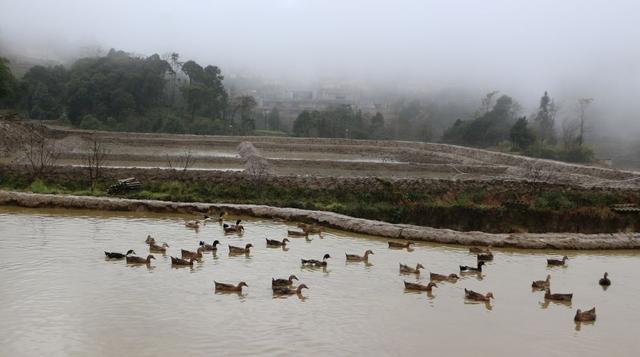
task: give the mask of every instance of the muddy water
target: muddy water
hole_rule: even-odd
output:
[[[264,237],[282,239],[290,226],[282,222],[247,219],[244,237],[224,236],[218,224],[207,225],[197,232],[183,227],[184,217],[141,214],[121,215],[86,211],[0,209],[0,356],[121,355],[156,356],[178,355],[289,355],[294,353],[346,355],[419,355],[498,356],[635,355],[638,345],[636,334],[640,325],[640,289],[637,279],[640,257],[637,252],[537,252],[497,250],[494,262],[487,265],[482,276],[471,275],[453,284],[442,283],[430,294],[405,292],[402,280],[415,281],[415,277],[398,275],[398,262],[422,263],[430,272],[457,273],[458,263],[471,264],[476,260],[462,247],[421,244],[412,251],[388,249],[385,240],[332,231],[308,241],[303,238],[292,238],[289,250],[265,248]],[[148,254],[143,239],[150,233],[171,246],[167,256],[158,255],[150,266],[127,266],[124,261],[105,261],[103,251],[135,250],[140,255]],[[199,240],[221,240],[224,245],[216,255],[209,254],[192,268],[171,268],[169,256],[182,248],[195,249]],[[270,289],[270,277],[286,277],[293,273],[311,288],[303,293],[305,297],[274,298]],[[531,280],[543,278],[551,273],[553,291],[574,293],[573,305],[545,304],[542,294],[530,290]],[[214,294],[213,280],[228,282],[246,281],[250,287],[242,294]],[[489,305],[464,302],[463,288],[494,292],[496,299]],[[574,325],[573,318],[576,309],[597,306],[599,320],[594,324]],[[326,270],[300,268],[300,257],[319,259],[325,252],[333,255]],[[228,243],[238,245],[252,243],[256,246],[249,256],[227,256]],[[362,254],[367,248],[374,251],[369,264],[345,262],[344,252]],[[566,268],[546,268],[545,257],[567,254],[570,259]],[[608,271],[614,283],[606,292],[596,284],[602,272]]]

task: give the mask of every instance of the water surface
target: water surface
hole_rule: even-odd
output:
[[[0,208],[0,356],[125,355],[152,356],[189,355],[290,355],[294,353],[385,356],[418,355],[495,356],[635,355],[638,345],[636,336],[640,322],[640,287],[636,284],[640,253],[633,251],[579,253],[512,250],[496,250],[494,263],[489,263],[481,277],[470,275],[454,284],[442,283],[430,294],[405,292],[402,280],[415,281],[414,276],[400,276],[397,263],[423,263],[427,272],[457,273],[459,264],[473,264],[476,259],[461,247],[421,244],[412,251],[387,249],[387,240],[335,231],[326,232],[323,237],[291,238],[290,250],[266,249],[264,237],[283,239],[293,223],[246,218],[244,237],[223,235],[218,223],[207,225],[197,232],[183,227],[186,216],[82,211]],[[157,255],[151,266],[127,266],[124,261],[105,261],[103,251],[135,250],[140,256],[149,253],[143,241],[148,233],[171,245],[167,256]],[[195,250],[199,241],[219,239],[224,245],[216,255],[209,254],[192,268],[171,268],[169,255],[176,255],[181,248]],[[274,299],[270,287],[271,277],[286,277],[295,273],[308,287],[302,300],[296,296]],[[573,305],[545,304],[542,293],[530,291],[531,280],[544,278],[550,272],[554,292],[574,292]],[[213,280],[228,282],[246,281],[249,286],[242,295],[214,293]],[[465,287],[481,292],[492,291],[497,298],[489,305],[465,302],[462,292]],[[575,309],[597,307],[599,320],[594,324],[573,324]],[[300,257],[320,259],[325,252],[333,256],[326,270],[300,268]],[[256,247],[249,256],[227,256],[227,244],[242,245],[250,242]],[[369,264],[345,262],[344,252],[362,254],[367,248],[374,251]],[[570,259],[566,268],[546,268],[545,257],[567,255]],[[614,283],[606,292],[598,286],[597,279],[607,270]]]

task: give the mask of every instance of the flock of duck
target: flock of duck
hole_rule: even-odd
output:
[[[193,266],[194,262],[199,261],[205,252],[218,252],[219,240],[214,240],[211,244],[201,241],[196,251],[181,249],[179,257],[171,256],[171,266]],[[307,285],[301,283],[294,287],[294,280],[299,281],[295,275],[291,275],[287,278],[272,278],[272,289],[274,295],[301,295],[303,289],[308,289]],[[430,293],[438,282],[446,282],[455,283],[460,278],[456,273],[446,274],[441,274],[430,272],[428,284],[415,283],[404,281],[405,290],[424,291]],[[460,274],[481,274],[486,261],[493,261],[494,257],[490,248],[471,247],[468,252],[476,254],[477,262],[475,266],[459,265]],[[546,279],[533,281],[531,285],[532,290],[545,291],[544,300],[570,302],[573,297],[573,293],[552,293],[550,289],[551,285],[551,275],[547,275]],[[104,252],[107,260],[126,260],[126,264],[144,264],[149,265],[155,257],[151,254],[146,257],[136,256],[134,250],[130,250],[125,253],[111,252]],[[302,223],[297,225],[301,230],[288,230],[288,235],[292,237],[304,237],[309,240],[309,234],[322,234],[322,227]],[[224,223],[225,212],[222,212],[217,219],[225,234],[242,234],[245,230],[239,219],[233,224]],[[235,284],[218,282],[214,280],[215,292],[242,292],[243,287],[249,287],[244,281]],[[465,299],[473,301],[489,303],[494,297],[493,292],[481,293],[464,288]],[[159,244],[152,236],[147,236],[145,242],[148,246],[150,253],[158,253],[165,254],[170,246],[166,243]],[[590,322],[596,320],[596,308],[587,311],[577,310],[573,319],[577,322]],[[331,255],[325,254],[321,260],[311,259],[301,259],[301,265],[305,267],[327,267]],[[237,255],[248,255],[254,246],[249,243],[242,247],[228,245],[228,252],[230,256]],[[374,255],[374,251],[368,250],[362,255],[344,253],[346,260],[350,262],[368,262],[370,255]],[[420,270],[425,267],[419,263],[414,267],[399,263],[399,273],[420,276]],[[290,242],[288,238],[280,240],[266,238],[266,246],[272,248],[282,248],[286,250],[286,245]],[[198,230],[202,224],[214,221],[212,217],[205,215],[203,220],[189,221],[185,223],[186,227]],[[411,249],[412,242],[397,242],[389,241],[388,246],[392,249]],[[547,266],[566,266],[569,257],[565,256],[561,259],[547,259]],[[607,272],[597,283],[605,288],[612,284]]]

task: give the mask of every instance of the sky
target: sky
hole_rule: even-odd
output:
[[[462,1],[401,0],[391,1],[365,0],[276,0],[192,1],[138,0],[82,1],[0,0],[0,40],[7,46],[32,55],[62,59],[81,48],[115,48],[146,55],[174,51],[204,64],[218,64],[226,73],[243,72],[273,78],[309,81],[330,77],[363,81],[391,87],[407,86],[429,92],[443,88],[460,87],[483,93],[494,89],[513,95],[527,108],[533,109],[545,89],[568,110],[578,97],[594,97],[594,110],[607,117],[602,122],[630,125],[640,128],[640,102],[636,99],[640,91],[640,1],[626,0],[540,0],[532,1],[506,0]]]

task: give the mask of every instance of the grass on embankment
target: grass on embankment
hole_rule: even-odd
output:
[[[315,189],[307,187],[287,187],[272,184],[267,181],[257,182],[248,181],[228,183],[213,183],[205,181],[153,180],[144,183],[144,190],[121,196],[128,198],[189,202],[214,202],[256,204],[329,211],[362,218],[461,230],[479,230],[489,232],[580,232],[589,233],[640,230],[639,216],[627,216],[614,213],[608,208],[610,204],[628,202],[630,198],[621,194],[586,190],[565,192],[559,191],[531,192],[525,195],[505,190],[492,192],[476,189],[462,189],[457,191],[427,192],[401,191],[389,182],[381,189],[360,190],[336,189]],[[55,181],[44,179],[31,179],[25,176],[0,177],[0,189],[42,193],[105,196],[109,182],[97,182],[92,189],[86,179]],[[633,196],[632,201],[639,199]]]

